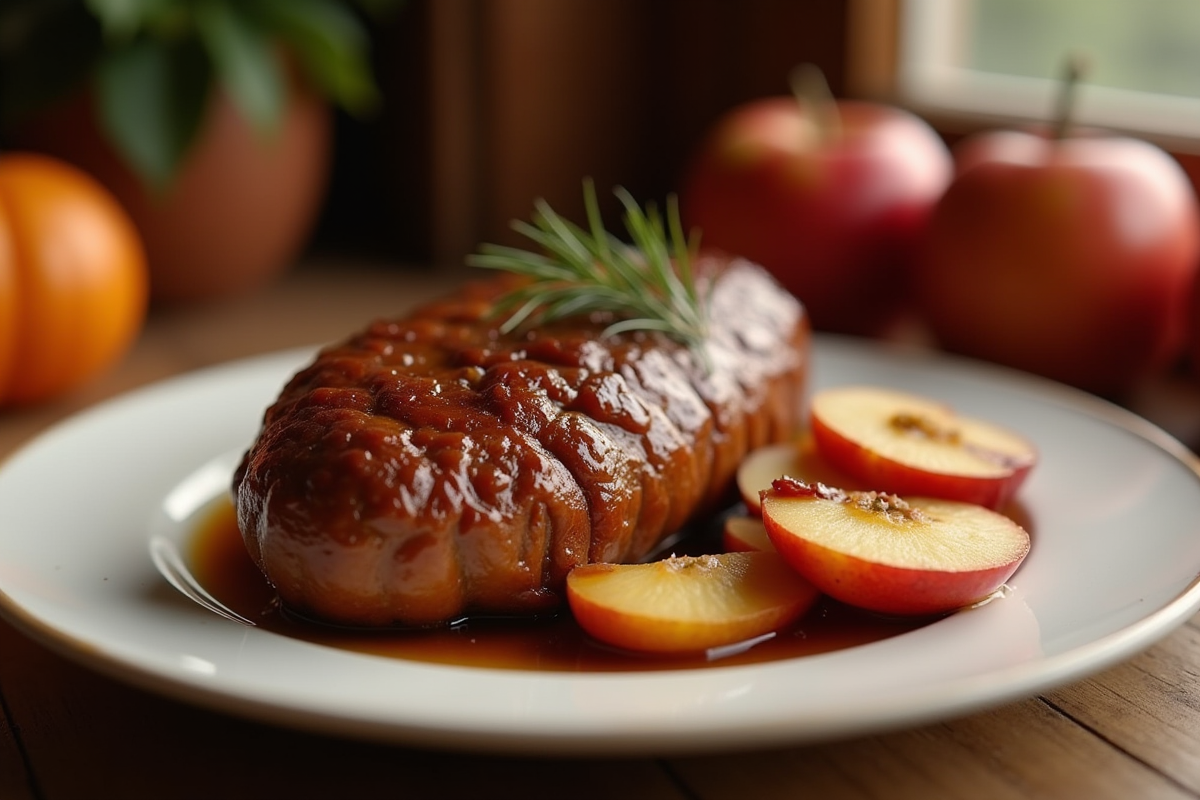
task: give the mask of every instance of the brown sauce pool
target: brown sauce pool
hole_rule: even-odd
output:
[[[480,618],[436,630],[362,630],[338,628],[301,619],[281,609],[276,596],[244,549],[231,502],[221,501],[199,524],[184,555],[193,578],[222,605],[259,627],[275,633],[331,647],[394,658],[436,664],[537,671],[574,672],[612,672],[702,668],[763,663],[835,651],[889,638],[928,625],[932,620],[900,620],[877,617],[824,598],[794,626],[752,646],[726,648],[719,653],[672,657],[641,655],[611,648],[588,637],[574,622],[565,609],[551,619]],[[676,552],[712,550],[712,538],[699,537],[689,545],[675,548]]]

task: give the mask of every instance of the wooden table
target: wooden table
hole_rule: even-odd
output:
[[[610,760],[521,758],[418,750],[281,729],[176,702],[111,680],[52,652],[5,623],[0,625],[0,798],[11,800],[86,798],[304,798],[402,797],[407,798],[661,798],[718,800],[784,798],[1200,798],[1200,618],[1195,618],[1151,649],[1091,679],[984,713],[893,733],[818,745],[678,758]],[[0,413],[0,459],[43,429],[76,410],[138,385],[239,356],[339,338],[372,316],[394,313],[445,288],[460,276],[322,264],[299,269],[278,285],[258,295],[211,307],[155,311],[134,350],[116,369],[73,396],[44,406]],[[1190,396],[1171,405],[1171,422],[1190,426],[1200,412]]]

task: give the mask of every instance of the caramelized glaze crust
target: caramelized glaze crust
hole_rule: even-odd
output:
[[[262,430],[234,476],[238,522],[249,552],[288,607],[306,616],[355,626],[440,625],[470,614],[531,613],[558,605],[567,573],[580,563],[634,561],[648,556],[667,535],[731,499],[737,464],[751,448],[790,437],[801,422],[808,364],[809,326],[802,307],[759,268],[746,262],[708,259],[702,266],[714,275],[707,368],[685,347],[657,334],[626,334],[600,339],[605,320],[583,320],[502,336],[490,314],[494,299],[508,287],[504,279],[474,284],[401,320],[376,322],[341,344],[327,348],[293,378],[265,414]]]

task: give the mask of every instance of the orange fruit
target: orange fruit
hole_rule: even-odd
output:
[[[47,399],[82,385],[116,362],[131,346],[145,321],[149,283],[145,253],[139,233],[123,208],[101,184],[80,170],[54,158],[26,153],[0,155],[0,405],[25,404]]]

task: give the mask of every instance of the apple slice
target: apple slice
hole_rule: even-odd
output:
[[[883,388],[854,386],[829,389],[814,394],[811,405],[811,431],[819,454],[835,467],[846,472],[867,488],[904,495],[937,497],[982,505],[992,509],[1001,509],[1012,499],[1039,457],[1033,444],[1019,434],[985,421],[958,416],[950,406],[919,396]]]
[[[725,519],[722,530],[722,545],[727,552],[745,552],[762,551],[773,552],[775,549],[769,538],[764,524],[761,518],[757,516],[731,515]]]
[[[566,579],[569,606],[582,629],[596,639],[628,650],[657,653],[690,653],[736,644],[779,630],[802,616],[814,603],[819,593],[773,552],[742,552],[713,555],[675,557],[642,564],[591,564],[575,568]]]
[[[1031,549],[1028,533],[1006,516],[981,506],[933,498],[916,498],[906,501],[895,495],[875,492],[854,492],[783,478],[763,495],[763,519],[768,535],[780,556],[820,590],[838,600],[867,610],[896,615],[932,615],[952,611],[986,599],[1011,577]]]
[[[866,486],[859,486],[853,478],[829,464],[817,451],[812,435],[806,433],[795,441],[764,446],[754,450],[745,457],[739,466],[736,477],[739,494],[749,513],[757,516],[760,512],[760,492],[769,488],[775,479],[786,475],[810,482],[820,482],[847,488],[870,488]]]

